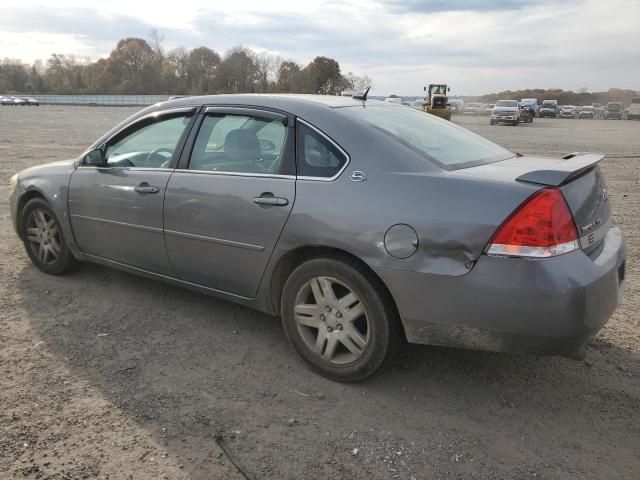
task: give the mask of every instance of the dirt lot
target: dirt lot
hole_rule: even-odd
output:
[[[25,167],[76,156],[98,135],[135,110],[118,108],[43,107],[1,108],[0,116],[0,478],[76,479],[81,478],[182,479],[243,478],[216,442],[217,437],[251,479],[575,479],[640,479],[640,280],[638,275],[640,238],[640,122],[537,119],[533,125],[489,127],[487,118],[454,118],[457,122],[521,153],[559,155],[574,151],[601,151],[609,156],[603,164],[617,218],[625,232],[629,249],[625,302],[588,349],[587,361],[475,352],[420,346],[409,346],[406,361],[363,383],[351,386],[334,383],[312,374],[287,344],[278,320],[238,306],[98,266],[85,265],[65,277],[49,277],[34,270],[11,228],[7,203],[9,176]]]

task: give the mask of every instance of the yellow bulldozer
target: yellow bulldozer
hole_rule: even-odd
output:
[[[423,87],[426,94],[425,98],[426,102],[423,108],[425,112],[438,116],[447,120],[451,120],[451,107],[447,95],[450,89],[446,84],[431,84],[427,87]]]

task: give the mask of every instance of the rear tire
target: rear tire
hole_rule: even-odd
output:
[[[377,371],[392,355],[400,341],[399,322],[395,308],[383,286],[364,267],[354,260],[337,258],[316,258],[303,263],[291,273],[285,284],[281,299],[282,322],[287,338],[300,356],[318,373],[333,380],[345,382],[355,382],[365,379]]]
[[[59,275],[68,271],[75,266],[77,262],[69,250],[63,234],[61,226],[57,218],[47,202],[41,198],[34,198],[25,205],[20,216],[20,230],[26,251],[34,265],[43,272],[54,275]]]

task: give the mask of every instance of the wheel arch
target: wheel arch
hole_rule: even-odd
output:
[[[18,233],[20,238],[24,240],[21,222],[22,213],[25,206],[29,201],[36,198],[40,198],[48,203],[45,195],[39,190],[35,188],[33,188],[26,191],[19,197],[18,204],[16,212],[16,216],[18,228]]]
[[[269,298],[274,315],[280,315],[282,292],[286,281],[293,270],[306,261],[318,258],[330,258],[350,262],[354,262],[364,269],[371,281],[376,283],[385,294],[390,304],[394,310],[402,335],[406,338],[403,325],[400,317],[398,308],[394,298],[384,282],[367,263],[358,257],[342,249],[332,247],[308,245],[295,248],[286,252],[278,261],[274,268],[270,277],[269,294]]]

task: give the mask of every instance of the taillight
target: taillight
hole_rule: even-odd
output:
[[[579,240],[575,223],[573,217],[564,197],[560,190],[553,188],[546,188],[533,195],[518,208],[499,228],[487,248],[486,253],[492,255],[528,257],[550,257],[567,253],[579,249]]]

